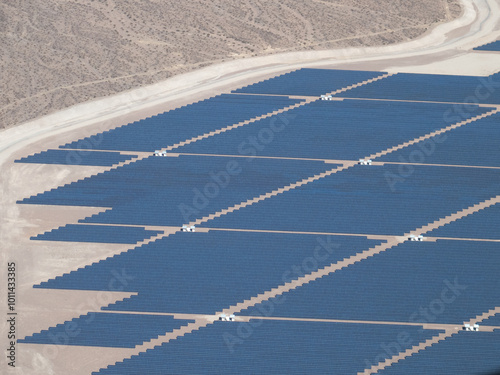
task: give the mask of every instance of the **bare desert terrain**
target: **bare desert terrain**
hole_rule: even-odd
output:
[[[287,0],[277,1],[233,0],[195,0],[179,2],[170,0],[117,1],[113,0],[17,0],[0,3],[0,43],[3,52],[0,61],[1,81],[0,102],[0,129],[25,122],[79,103],[125,91],[140,86],[156,83],[175,75],[227,60],[301,50],[321,50],[344,47],[379,46],[402,42],[418,37],[437,24],[459,17],[461,10],[458,0],[425,0],[413,2],[403,0],[383,1],[355,0]]]

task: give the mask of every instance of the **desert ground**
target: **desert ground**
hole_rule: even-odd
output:
[[[0,3],[0,43],[2,50],[0,65],[2,88],[0,95],[0,129],[25,122],[76,104],[162,81],[173,76],[225,61],[299,50],[309,51],[346,47],[382,46],[411,40],[421,35],[434,26],[458,17],[462,11],[457,0],[424,0],[420,1],[320,0],[248,1],[198,0],[181,2],[157,0],[133,1],[97,0],[93,1],[73,0],[19,0]]]
[[[458,1],[428,1],[408,5],[404,2],[346,2],[310,1],[300,11],[296,1],[284,1],[274,9],[267,9],[268,2],[239,2],[230,9],[221,2],[197,2],[185,9],[173,2],[169,11],[151,1],[140,7],[133,2],[94,1],[85,6],[83,2],[19,3],[25,13],[12,14],[17,6],[1,4],[0,18],[12,20],[3,24],[2,42],[13,55],[1,61],[6,86],[2,93],[1,123],[8,129],[0,132],[1,208],[2,214],[0,232],[2,269],[9,260],[18,262],[18,308],[20,312],[19,338],[72,318],[129,295],[125,293],[107,293],[34,290],[32,285],[128,249],[130,245],[74,244],[54,243],[40,244],[29,240],[30,236],[77,220],[100,210],[95,208],[19,206],[16,200],[101,172],[107,168],[95,167],[24,164],[14,164],[13,160],[88,135],[174,108],[301,67],[346,68],[372,70],[481,75],[496,73],[500,64],[500,54],[473,52],[472,48],[500,37],[500,2],[496,0]],[[124,350],[59,346],[19,345],[19,368],[8,374],[86,374],[142,351],[145,347]],[[168,28],[149,26],[157,23],[169,16]],[[203,18],[194,16],[200,8],[207,10]],[[12,46],[15,39],[24,43],[17,49]],[[0,357],[0,368],[5,369],[5,357]],[[5,291],[2,287],[0,297],[5,301]],[[225,14],[231,15],[223,22],[219,21]],[[32,9],[43,8],[37,16]],[[110,96],[103,99],[86,101],[103,96]],[[6,326],[2,323],[2,341]],[[61,53],[54,56],[54,48]]]

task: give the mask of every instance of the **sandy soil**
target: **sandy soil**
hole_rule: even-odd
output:
[[[0,132],[0,201],[2,216],[0,220],[1,266],[3,270],[7,261],[18,262],[18,309],[20,313],[19,334],[31,333],[88,311],[94,311],[113,300],[123,298],[122,294],[104,296],[90,292],[72,292],[70,297],[66,292],[46,290],[41,294],[33,293],[32,285],[127,249],[129,245],[112,245],[29,241],[30,236],[79,219],[103,209],[97,208],[22,206],[15,204],[16,200],[99,172],[105,169],[95,167],[16,164],[12,160],[94,133],[214,95],[300,67],[326,67],[392,71],[414,71],[434,73],[489,74],[499,69],[497,55],[471,52],[470,48],[495,40],[499,35],[500,4],[498,0],[463,0],[463,14],[456,20],[440,25],[417,40],[401,44],[374,48],[353,48],[321,51],[293,52],[226,62],[176,76],[160,83],[89,103],[80,104],[54,114]],[[18,345],[19,370],[7,373],[24,374],[84,374],[129,355],[129,351],[67,347],[52,359],[44,357],[44,346],[28,345],[25,350]],[[4,343],[6,326],[4,322],[0,334]],[[5,301],[5,289],[0,287],[0,298]],[[0,360],[0,368],[6,369],[4,356]],[[91,301],[83,306],[77,306],[80,301]]]
[[[433,26],[460,16],[459,0],[422,0],[415,2],[400,0],[373,1],[369,0],[282,0],[278,1],[234,0],[192,0],[180,2],[171,0],[143,0],[139,2],[128,0],[20,0],[0,3],[0,42],[2,49],[0,64],[2,87],[0,95],[0,128],[12,126],[73,105],[137,87],[159,82],[169,77],[225,61],[297,50],[318,50],[345,47],[381,46],[406,41],[421,35]]]

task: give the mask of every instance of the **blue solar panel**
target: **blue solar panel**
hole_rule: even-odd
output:
[[[496,205],[486,208],[472,215],[467,216],[460,220],[436,229],[428,234],[431,236],[461,238],[474,238],[485,239],[500,240],[500,231],[498,230],[500,227],[500,205],[496,203]]]
[[[241,158],[208,157],[194,156],[181,156],[177,158],[152,157],[84,179],[74,183],[25,199],[19,203],[36,204],[113,207],[113,209],[89,218],[86,222],[114,224],[161,225],[180,225],[268,192],[335,167],[336,166],[317,161],[283,160],[252,160]]]
[[[274,305],[272,299],[266,303],[275,306],[272,316],[335,319],[343,319],[429,323],[460,324],[497,306],[500,281],[498,277],[498,266],[500,259],[500,246],[496,243],[479,242],[475,243],[440,240],[436,242],[407,242],[296,289],[284,295],[285,301]],[[241,312],[241,315],[254,315],[260,310],[256,307]]]
[[[155,236],[164,232],[160,231],[146,230],[142,227],[118,226],[90,225],[77,225],[69,224],[64,226],[31,238],[31,240],[59,241],[82,242],[115,243],[134,244],[147,238]]]
[[[180,147],[179,152],[211,154],[230,154],[252,156],[262,156],[331,159],[358,159],[381,151],[445,127],[453,123],[452,119],[443,117],[443,113],[449,109],[449,104],[420,103],[381,101],[343,100],[345,101],[317,101],[274,117],[261,120],[249,126],[236,129],[222,134]],[[497,152],[493,160],[498,160],[500,153],[497,138],[490,135],[487,145],[491,145],[490,152]],[[481,114],[493,109],[475,106],[470,106],[467,118]],[[489,134],[490,129],[499,132],[498,117],[485,128],[483,134]],[[469,134],[478,128],[474,125],[470,125]]]
[[[65,345],[131,348],[144,343],[188,324],[195,321],[174,319],[172,316],[106,313],[91,312],[87,314],[34,334],[18,341],[19,343]]]
[[[385,234],[402,235],[409,231],[497,195],[500,182],[500,173],[493,169],[480,169],[425,166],[406,166],[402,169],[395,165],[381,166],[357,166],[332,175],[264,201],[203,224],[210,227],[307,231],[339,233]]]
[[[447,117],[460,119],[463,113],[467,113],[469,104],[500,104],[500,92],[498,88],[500,84],[500,73],[487,77],[462,76],[406,73],[400,73],[378,81],[338,94],[337,96],[352,98],[369,98],[397,100],[435,101],[439,102],[462,103],[468,104],[450,106],[448,111],[442,114]]]
[[[100,166],[110,166],[136,157],[138,155],[125,155],[115,152],[110,152],[90,151],[86,149],[81,149],[77,150],[49,150],[16,160],[15,162],[20,163],[58,164],[75,165]]]
[[[381,161],[425,163],[482,166],[496,167],[500,167],[500,114],[495,114],[490,117],[482,119],[449,132],[389,154],[377,159]]]
[[[345,87],[386,74],[381,72],[344,70],[316,69],[301,69],[232,91],[238,93],[266,94],[279,95],[318,96],[329,93]]]
[[[500,370],[500,333],[470,332],[460,332],[444,341],[395,364],[389,368],[377,373],[385,375],[397,375],[401,374],[410,375],[432,374],[449,375],[498,375]]]
[[[496,52],[500,51],[500,41],[496,41],[474,48],[474,50],[489,51],[496,51]]]
[[[219,96],[189,105],[138,121],[61,146],[62,148],[116,150],[151,151],[169,146],[188,139],[246,120],[301,102],[302,100],[280,97],[224,94]]]
[[[481,323],[483,325],[497,326],[500,327],[500,313],[497,314],[486,320]]]
[[[422,331],[415,327],[390,326],[290,321],[269,321],[251,320],[250,323],[232,323],[218,322],[175,340],[101,370],[96,374],[103,375],[119,374],[124,375],[146,373],[151,375],[158,374],[305,374],[355,374],[374,364],[373,361],[382,361],[400,351],[440,333],[434,330]]]
[[[311,235],[232,232],[217,231],[208,233],[179,233],[107,259],[93,265],[48,281],[36,287],[61,289],[96,290],[107,290],[117,270],[123,270],[127,282],[123,290],[140,294],[110,306],[105,310],[116,310],[173,313],[214,313],[277,286],[376,245],[381,242],[360,237],[319,236]]]

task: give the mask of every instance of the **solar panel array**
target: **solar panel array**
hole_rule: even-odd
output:
[[[88,164],[109,158],[112,169],[19,201],[23,204],[105,207],[105,211],[32,238],[39,240],[137,244],[129,250],[41,283],[34,288],[106,291],[120,269],[128,275],[121,290],[135,294],[102,307],[103,313],[94,312],[27,337],[23,342],[52,344],[51,339],[74,323],[83,329],[67,345],[136,347],[138,355],[100,370],[94,374],[291,373],[358,373],[391,358],[383,373],[436,373],[444,367],[451,374],[487,371],[500,367],[495,351],[497,332],[458,332],[464,322],[486,314],[480,325],[499,325],[494,309],[498,307],[499,221],[498,202],[467,216],[462,210],[497,197],[500,183],[498,92],[494,89],[500,76],[476,77],[365,72],[318,69],[303,69],[76,141],[19,161],[52,163],[64,161],[68,153],[89,149]],[[193,331],[145,352],[141,345],[187,324]],[[462,355],[467,345],[475,356],[488,355],[485,361],[475,359],[459,367],[450,358]],[[423,242],[407,241],[409,233],[439,220],[438,229],[428,229]],[[197,314],[214,316],[224,310],[236,313],[236,322],[211,322]],[[148,151],[168,147],[174,154],[164,157],[128,155],[128,151]],[[421,343],[425,347],[418,353],[398,362],[392,357]],[[321,101],[318,96],[342,89],[332,101]],[[196,223],[195,233],[180,232],[181,225]],[[373,158],[373,165],[356,165],[359,158]],[[187,314],[187,320],[174,319],[173,314]],[[465,217],[443,220],[456,212]],[[424,342],[445,335],[431,346]],[[130,164],[116,166],[130,156]]]

